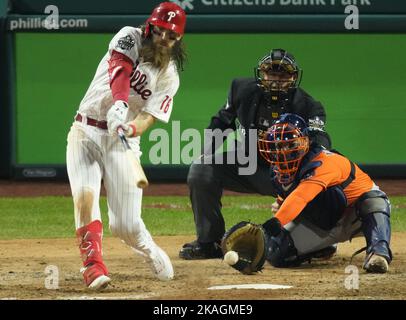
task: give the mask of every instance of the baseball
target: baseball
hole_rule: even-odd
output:
[[[224,259],[224,260],[227,264],[231,266],[237,263],[239,259],[238,253],[234,251],[229,251],[225,254]]]

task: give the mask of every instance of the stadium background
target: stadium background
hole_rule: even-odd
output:
[[[394,259],[388,275],[371,275],[360,272],[360,288],[349,291],[344,285],[349,263],[360,267],[364,257],[360,255],[351,260],[351,255],[363,245],[362,238],[340,245],[338,255],[329,261],[316,263],[292,270],[280,270],[266,266],[263,273],[253,277],[243,276],[217,260],[190,263],[177,257],[182,244],[194,239],[194,225],[185,182],[188,165],[151,165],[147,156],[152,144],[145,136],[142,141],[144,154],[142,160],[151,182],[143,200],[143,219],[159,245],[168,252],[176,272],[175,280],[165,285],[152,278],[146,265],[117,239],[110,236],[106,214],[106,200],[103,196],[101,202],[105,235],[104,248],[105,260],[111,271],[115,283],[107,292],[91,294],[85,291],[79,271],[80,263],[74,237],[73,206],[66,177],[65,160],[66,136],[79,103],[83,96],[112,35],[125,25],[138,25],[144,22],[149,12],[160,1],[139,1],[129,0],[103,1],[53,0],[52,4],[59,8],[60,19],[87,19],[88,27],[50,30],[22,24],[19,28],[10,28],[21,21],[45,17],[44,8],[50,4],[47,0],[0,0],[0,198],[0,299],[200,299],[204,300],[223,299],[405,299],[406,247],[406,208],[405,204],[406,152],[404,146],[406,112],[404,108],[406,96],[403,86],[406,81],[405,67],[402,58],[406,52],[406,3],[397,0],[343,1],[324,1],[324,6],[309,5],[314,1],[242,1],[188,0],[182,1],[188,13],[187,32],[185,38],[190,60],[181,76],[181,83],[171,120],[180,122],[181,129],[194,128],[203,130],[211,117],[225,101],[231,78],[251,75],[258,60],[271,48],[283,47],[294,53],[304,71],[302,86],[325,105],[328,117],[327,128],[332,137],[334,146],[355,161],[376,178],[398,178],[394,180],[375,180],[391,198],[393,231],[392,244]],[[257,196],[241,196],[226,192],[222,202],[227,225],[246,219],[260,222],[268,217],[273,199]],[[290,290],[204,290],[212,285],[265,283],[294,285]],[[344,29],[346,4],[359,4],[360,16],[359,30]],[[59,290],[50,290],[43,285],[47,266],[57,266],[59,270]],[[158,125],[171,133],[172,125]],[[157,182],[182,182],[178,184],[161,184]]]
[[[250,2],[259,5],[221,5],[221,1],[196,1],[183,1],[188,13],[185,41],[189,55],[189,62],[181,76],[181,86],[176,96],[171,121],[179,121],[181,131],[191,127],[201,131],[208,125],[210,118],[225,102],[231,80],[236,77],[251,77],[257,62],[271,48],[283,47],[293,53],[304,71],[302,87],[324,104],[327,112],[327,129],[333,140],[333,146],[362,166],[369,173],[375,177],[406,177],[406,149],[397,147],[403,144],[406,131],[403,125],[406,119],[404,108],[406,93],[402,88],[406,80],[406,75],[402,70],[402,56],[406,55],[405,22],[406,5],[396,1],[369,1],[370,5],[359,6],[360,14],[359,30],[347,30],[344,26],[346,4],[358,1],[336,1],[334,6],[327,1],[325,6],[289,5],[290,1],[275,1],[275,5],[261,5],[267,1]],[[65,28],[50,30],[21,25],[12,29],[13,21],[43,17],[47,1],[16,0],[9,3],[9,13],[3,1],[2,46],[2,90],[0,162],[0,176],[22,179],[66,179],[65,159],[66,137],[75,112],[113,35],[124,25],[138,25],[144,22],[150,9],[160,1],[120,1],[100,3],[96,1],[52,1],[59,9],[60,19],[87,19],[87,27]],[[154,143],[148,133],[142,137],[143,156],[142,161],[151,180],[184,181],[189,163],[177,162],[171,151],[170,162],[162,165],[152,165],[147,154]],[[159,124],[153,128],[163,127],[176,142],[180,139],[172,130],[172,125]],[[184,140],[180,145],[181,149],[189,142]]]

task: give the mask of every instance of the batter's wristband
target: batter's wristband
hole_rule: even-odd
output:
[[[132,133],[131,137],[135,137],[136,135],[136,128],[134,124],[129,124],[129,127],[133,128],[132,129]]]

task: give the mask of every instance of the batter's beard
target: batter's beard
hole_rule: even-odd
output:
[[[140,57],[142,57],[143,61],[152,63],[156,67],[160,69],[165,69],[169,64],[171,56],[172,49],[163,46],[155,45],[151,39],[145,39],[141,48],[139,52]]]

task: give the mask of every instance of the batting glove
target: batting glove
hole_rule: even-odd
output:
[[[110,109],[107,114],[107,122],[108,130],[110,134],[117,134],[117,128],[125,126],[125,122],[127,117],[128,111],[128,105],[125,101],[117,100],[113,106]]]
[[[136,129],[135,125],[130,122],[123,124],[120,126],[123,130],[126,137],[135,137],[136,135]]]

